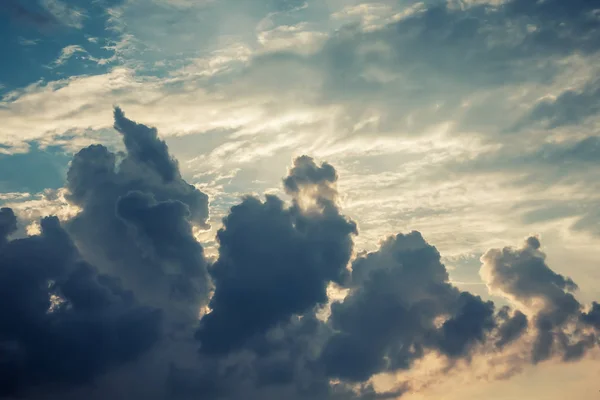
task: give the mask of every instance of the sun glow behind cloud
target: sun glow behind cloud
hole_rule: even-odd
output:
[[[578,299],[585,305],[600,298],[598,268],[598,188],[600,86],[598,80],[598,5],[595,1],[491,1],[363,2],[352,0],[320,1],[271,1],[105,0],[88,4],[78,0],[8,1],[2,11],[2,48],[15,59],[0,66],[0,205],[14,209],[20,221],[17,237],[43,233],[39,218],[54,214],[65,224],[83,211],[55,181],[66,174],[73,154],[93,143],[102,143],[121,160],[124,147],[113,128],[112,106],[121,105],[132,119],[156,128],[178,162],[183,179],[210,197],[210,228],[194,226],[189,235],[204,246],[204,254],[211,263],[218,259],[221,242],[214,237],[242,195],[268,193],[297,203],[302,209],[324,210],[316,190],[300,195],[285,193],[280,181],[291,161],[305,153],[336,166],[336,205],[358,225],[353,257],[365,250],[376,251],[381,238],[418,229],[440,252],[455,286],[501,304],[517,299],[510,293],[488,290],[479,276],[480,257],[490,248],[501,248],[540,233],[548,266],[579,283]],[[476,355],[469,363],[457,363],[451,373],[437,355],[427,355],[407,371],[379,374],[373,379],[378,390],[400,388],[408,381],[413,389],[402,398],[506,398],[517,397],[563,399],[568,391],[586,400],[593,398],[592,361],[556,366],[553,361],[533,368],[523,367],[523,374],[498,383],[489,378],[507,374],[505,360]],[[327,285],[328,304],[318,311],[324,321],[330,314],[330,302],[342,299],[350,290]],[[583,374],[575,382],[590,390],[559,387],[561,373]],[[147,238],[138,243],[146,255],[154,254]],[[518,350],[497,357],[520,360]],[[534,389],[517,390],[521,382],[530,382]],[[441,370],[451,382],[436,382]],[[270,332],[279,340],[291,332]],[[101,259],[87,248],[92,263]],[[168,259],[170,271],[180,264]],[[290,394],[274,391],[275,399]],[[186,315],[180,308],[169,315]],[[527,303],[515,302],[525,312]]]

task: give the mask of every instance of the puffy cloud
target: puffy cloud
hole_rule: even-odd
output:
[[[596,302],[594,302],[589,312],[583,314],[582,316],[582,320],[586,323],[591,325],[600,330],[600,304]]]
[[[347,274],[346,267],[352,255],[353,245],[352,236],[357,233],[355,223],[342,216],[331,197],[335,190],[332,186],[336,178],[335,168],[328,164],[317,166],[311,158],[304,156],[295,160],[294,167],[284,182],[285,189],[293,196],[294,202],[290,208],[275,196],[269,194],[264,202],[254,197],[246,197],[241,204],[234,206],[223,221],[223,226],[217,234],[219,245],[219,257],[210,270],[215,286],[215,292],[210,304],[211,312],[203,317],[197,336],[205,353],[225,353],[242,346],[247,339],[289,319],[294,314],[302,314],[317,305],[324,305],[327,301],[326,288],[331,281],[343,285]],[[305,193],[323,208],[305,209],[297,202],[301,193]]]
[[[492,249],[482,256],[483,264],[480,273],[492,293],[498,293],[524,306],[534,314],[535,339],[530,359],[535,363],[548,359],[557,353],[567,360],[581,357],[586,349],[594,345],[596,340],[593,333],[582,332],[577,329],[572,333],[568,328],[576,325],[581,317],[581,305],[572,293],[578,288],[572,280],[551,270],[545,262],[545,254],[540,250],[541,244],[537,237],[528,237],[521,248]]]
[[[566,361],[576,361],[597,343],[599,305],[595,303],[586,312],[574,295],[575,282],[549,269],[538,237],[529,237],[522,248],[491,249],[482,258],[481,274],[491,291],[517,303],[522,311],[504,306],[497,311],[494,303],[453,285],[438,250],[415,231],[386,238],[375,252],[353,254],[358,225],[343,214],[338,203],[338,173],[332,165],[304,155],[295,159],[282,183],[290,202],[271,194],[262,199],[248,195],[228,211],[217,234],[218,256],[209,262],[193,233],[193,227],[208,228],[208,197],[182,178],[179,167],[155,129],[127,119],[120,109],[115,110],[115,127],[125,143],[124,152],[112,152],[102,145],[87,146],[73,157],[67,176],[65,200],[80,211],[61,225],[56,217],[42,219],[39,234],[9,241],[18,226],[14,211],[0,208],[0,301],[13,305],[0,311],[0,364],[0,397],[15,393],[35,399],[111,397],[113,390],[135,394],[153,392],[143,398],[272,399],[366,400],[396,398],[411,389],[410,383],[396,383],[388,392],[375,387],[375,376],[384,373],[404,375],[431,354],[445,361],[445,372],[463,360],[466,366],[477,357],[499,356],[512,372],[520,368],[522,360],[509,357],[511,349],[531,348],[531,362],[536,363],[558,354]],[[330,292],[341,288],[349,293],[334,302]]]
[[[172,297],[184,296],[187,300],[180,305],[187,311],[189,319],[198,314],[192,308],[206,301],[209,288],[203,249],[195,240],[192,233],[192,223],[201,228],[208,228],[208,196],[183,180],[176,162],[171,157],[164,142],[157,137],[157,130],[129,121],[118,107],[115,111],[115,129],[122,134],[126,150],[126,154],[114,154],[102,145],[93,145],[83,149],[75,155],[67,175],[68,200],[83,210],[68,223],[68,229],[75,237],[84,254],[97,262],[99,267],[114,275],[122,277],[124,284],[148,300],[157,301],[156,305],[164,308]]]
[[[499,336],[495,344],[498,348],[502,348],[507,345],[518,339],[526,332],[528,325],[528,320],[525,314],[518,310],[515,311],[512,316],[509,313],[511,308],[504,307],[499,311],[498,316],[502,323],[498,329],[498,334]]]
[[[337,181],[337,174],[333,166],[325,162],[320,166],[316,165],[313,159],[307,156],[301,156],[294,160],[294,165],[287,178],[284,179],[284,187],[287,193],[292,195],[296,195],[305,187],[317,186],[320,191],[328,187]]]
[[[0,397],[15,394],[27,395],[28,391],[40,385],[65,385],[89,383],[92,378],[114,366],[134,359],[151,347],[159,339],[161,314],[159,310],[138,305],[131,293],[121,288],[118,281],[105,275],[101,275],[81,257],[68,235],[54,216],[41,220],[41,234],[11,241],[0,247],[0,298],[4,306],[0,312],[1,325],[0,330]],[[9,210],[3,209],[1,218],[11,214]],[[14,216],[9,222],[14,225]]]
[[[376,373],[410,368],[414,361],[423,357],[427,350],[435,350],[452,358],[468,356],[469,350],[474,344],[485,341],[485,333],[494,327],[493,304],[465,292],[461,292],[449,283],[448,274],[435,247],[428,244],[417,231],[406,235],[399,234],[386,240],[378,251],[361,256],[353,262],[353,289],[345,299],[332,305],[330,321],[336,332],[327,343],[322,355],[322,360],[329,375],[354,381],[365,381]]]

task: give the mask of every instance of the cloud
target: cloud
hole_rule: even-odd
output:
[[[8,208],[0,208],[0,245],[4,245],[6,242],[9,235],[17,230],[17,219],[12,209]]]
[[[521,337],[526,332],[528,325],[528,321],[527,316],[517,309],[512,316],[509,314],[510,308],[504,306],[498,313],[500,319],[503,321],[498,330],[499,337],[495,344],[497,347],[502,348]]]
[[[41,385],[68,385],[89,383],[93,377],[119,364],[131,361],[150,348],[159,339],[161,314],[158,310],[138,305],[130,292],[123,290],[117,280],[97,273],[96,269],[83,260],[72,242],[55,217],[42,219],[40,235],[10,241],[0,246],[0,298],[5,306],[0,313],[0,352],[2,356],[0,363],[0,396],[17,394],[27,396],[29,390]],[[9,230],[14,228],[15,220],[9,209],[2,209],[2,220],[9,219]],[[6,226],[3,220],[3,231]]]
[[[217,234],[219,245],[219,258],[210,269],[216,288],[210,303],[211,312],[202,318],[197,336],[202,345],[201,351],[208,354],[225,353],[239,348],[253,335],[262,334],[279,323],[285,323],[293,314],[303,314],[318,305],[324,305],[327,301],[326,288],[331,281],[343,286],[347,274],[346,267],[352,254],[353,246],[352,236],[358,233],[355,223],[345,218],[331,200],[336,173],[332,166],[325,163],[319,166],[309,157],[304,156],[294,160],[294,165],[284,183],[285,188],[293,197],[293,207],[288,207],[277,196],[267,195],[265,202],[255,197],[246,197],[241,204],[234,206],[223,221],[223,226]],[[298,200],[301,190],[308,190],[308,195],[318,208],[303,209]]]
[[[589,312],[585,313],[582,315],[582,319],[584,322],[593,326],[597,329],[600,329],[600,304],[595,302],[594,302]]]
[[[192,225],[202,229],[208,228],[208,196],[183,180],[176,161],[172,159],[164,142],[158,138],[156,129],[130,121],[118,107],[115,111],[115,128],[123,137],[126,153],[116,155],[102,145],[93,145],[83,149],[74,156],[67,175],[68,200],[83,210],[67,223],[68,229],[76,238],[84,254],[95,260],[99,267],[122,278],[125,284],[146,300],[155,302],[156,306],[165,307],[176,302],[170,299],[179,298],[180,311],[189,318],[196,318],[198,307],[205,302],[208,295],[207,263],[204,257],[202,248],[193,238]]]
[[[420,233],[413,232],[406,235],[400,234],[385,240],[378,251],[361,256],[353,262],[352,282],[354,287],[345,299],[332,305],[330,321],[336,332],[326,344],[321,359],[330,376],[355,381],[366,381],[374,374],[410,369],[414,361],[423,357],[426,351],[435,350],[450,357],[467,357],[471,347],[478,342],[484,341],[486,332],[493,328],[493,304],[485,302],[467,292],[461,292],[448,282],[448,275],[436,249],[425,242]]]
[[[73,159],[67,197],[79,214],[63,224],[83,257],[103,274],[118,277],[139,303],[162,309],[169,339],[148,353],[157,359],[176,360],[172,375],[174,393],[244,398],[349,397],[353,380],[371,380],[371,371],[407,374],[423,360],[419,352],[439,354],[449,364],[520,348],[540,361],[550,354],[572,360],[584,354],[591,342],[585,338],[595,325],[596,306],[572,313],[563,326],[554,315],[545,319],[529,307],[494,311],[477,286],[452,285],[444,278],[430,280],[449,289],[428,295],[444,312],[408,308],[419,322],[412,331],[394,325],[372,294],[380,288],[394,288],[403,263],[375,257],[361,273],[352,253],[354,248],[374,248],[379,235],[411,229],[421,230],[445,257],[462,251],[479,252],[535,226],[519,226],[520,209],[510,209],[512,201],[541,209],[559,197],[569,199],[567,217],[578,217],[573,229],[595,233],[595,124],[597,28],[592,2],[512,1],[429,4],[414,9],[365,7],[362,26],[339,26],[324,14],[303,25],[293,19],[314,17],[315,3],[309,0],[300,12],[287,13],[300,4],[267,4],[214,2],[204,6],[192,1],[128,2],[122,10],[111,10],[111,23],[119,19],[134,48],[97,51],[117,38],[104,32],[104,8],[63,0],[70,9],[81,9],[89,17],[71,20],[72,27],[80,23],[98,42],[62,41],[43,62],[47,66],[68,44],[81,46],[99,59],[110,58],[126,66],[108,71],[93,69],[73,58],[39,83],[26,88],[15,78],[6,86],[20,89],[1,101],[2,143],[19,144],[36,137],[47,143],[106,131],[111,133],[110,104],[124,104],[129,116],[157,126],[161,137],[189,134],[183,146],[195,163],[177,165],[156,132],[117,115],[117,125],[127,146],[123,153],[99,146],[86,148]],[[272,187],[291,158],[306,153],[331,162],[322,164],[305,157],[296,160],[282,187],[288,197],[237,198],[238,194]],[[212,240],[207,218],[215,225],[224,213],[229,225],[219,234],[221,253],[207,261],[192,231]],[[317,322],[327,312],[332,281],[349,289],[349,297],[334,306],[329,320]],[[359,322],[372,319],[380,329],[385,349],[372,352],[368,338],[380,338]],[[21,226],[11,237],[23,236],[24,217],[48,213],[49,209],[24,212],[15,206]],[[23,56],[14,59],[19,75],[42,58]],[[255,287],[261,312],[231,299],[253,297]],[[476,174],[446,167],[446,162],[465,161],[465,170],[481,166]],[[202,192],[211,193],[211,216],[207,197],[180,175],[202,181]],[[153,67],[153,57],[176,53],[175,59]],[[408,295],[417,285],[397,300],[399,310],[416,300]],[[350,215],[362,229],[357,238],[343,215]],[[162,386],[164,374],[152,373],[145,381]],[[362,366],[344,365],[344,357],[367,360]],[[35,175],[42,179],[54,170],[47,163]],[[343,261],[353,263],[352,281],[347,280]],[[226,47],[206,56],[207,42]],[[225,44],[214,39],[222,32],[235,33]],[[430,255],[425,251],[411,263],[422,266]],[[215,305],[210,315],[204,313],[213,290]],[[336,389],[330,382],[331,376],[347,376]],[[512,185],[526,176],[535,188]],[[233,332],[218,328],[220,324],[248,328]],[[35,51],[47,51],[49,42],[42,38]],[[514,123],[523,120],[519,135],[512,135]],[[282,272],[297,273],[300,277],[290,282]],[[299,39],[313,31],[319,40]],[[68,35],[83,34],[83,29],[70,28]],[[36,185],[12,188],[36,192]],[[110,368],[109,381],[122,369]],[[272,288],[261,273],[278,283]],[[68,145],[79,152],[80,141]],[[195,326],[200,313],[204,326]],[[281,296],[280,305],[268,300]],[[460,233],[447,226],[462,226]],[[571,327],[583,333],[572,336]],[[22,75],[39,77],[36,71]],[[135,362],[127,367],[139,371]],[[447,305],[438,296],[448,296]]]
[[[575,331],[572,335],[568,333],[567,327],[577,323],[581,315],[581,305],[572,293],[577,290],[577,285],[571,280],[551,270],[545,263],[545,254],[540,251],[541,243],[537,237],[529,237],[521,249],[506,248],[490,250],[482,256],[481,276],[492,292],[496,292],[509,298],[525,307],[534,314],[535,338],[530,359],[535,363],[546,360],[558,352],[565,360],[581,357],[586,349],[593,346],[596,340],[594,335]]]
[[[0,397],[19,393],[25,398],[48,399],[107,398],[118,392],[151,399],[221,398],[230,400],[289,399],[350,400],[391,399],[420,388],[409,380],[410,373],[432,355],[442,362],[442,374],[483,357],[495,371],[500,362],[510,374],[520,369],[524,361],[513,352],[529,351],[532,365],[559,356],[565,361],[577,361],[597,344],[598,303],[586,309],[575,297],[576,283],[548,268],[538,237],[529,237],[521,248],[490,249],[482,258],[481,275],[491,291],[513,301],[513,307],[502,307],[453,285],[438,250],[415,231],[386,238],[375,251],[354,254],[358,225],[342,213],[337,170],[328,162],[318,162],[307,155],[296,157],[281,185],[289,201],[269,193],[264,199],[247,195],[228,211],[216,236],[219,245],[216,257],[209,259],[194,235],[194,229],[208,229],[208,196],[183,179],[179,166],[156,129],[128,119],[120,108],[114,110],[115,128],[123,140],[124,150],[116,153],[99,144],[80,149],[70,164],[62,201],[77,209],[75,215],[42,218],[37,235],[18,232],[16,213],[5,207],[0,212],[0,301],[14,306],[0,310],[0,375]],[[387,389],[376,386],[377,375],[397,376]]]
[[[294,165],[287,178],[284,179],[284,187],[287,193],[293,196],[298,196],[303,189],[316,187],[320,196],[327,197],[333,197],[336,193],[336,189],[331,187],[337,180],[337,174],[333,166],[327,163],[323,163],[320,167],[316,165],[313,159],[307,156],[302,156],[294,159]]]
[[[177,46],[187,43],[197,50],[197,35],[189,35],[201,26],[221,21],[217,16],[213,20],[207,10],[223,5],[162,2],[134,3],[126,4],[123,18],[130,26],[140,24],[140,32],[124,32],[122,35],[159,36],[149,48],[169,49],[176,53],[179,63],[156,68],[153,63],[144,59],[150,52],[128,54],[120,66],[134,68],[143,91],[119,90],[109,94],[112,102],[132,106],[141,103],[151,106],[149,96],[162,104],[147,116],[165,132],[169,130],[192,133],[212,129],[204,124],[198,109],[199,100],[191,108],[181,92],[173,98],[172,92],[182,86],[195,93],[192,98],[204,99],[207,92],[219,94],[215,99],[234,98],[245,104],[237,113],[240,119],[259,110],[271,120],[280,116],[272,108],[294,110],[299,107],[320,110],[325,106],[335,108],[337,113],[317,114],[335,125],[328,134],[336,137],[423,134],[436,125],[452,122],[451,129],[464,134],[480,134],[489,138],[500,133],[512,132],[515,123],[530,113],[530,106],[551,93],[557,95],[594,79],[595,20],[589,16],[593,9],[588,2],[577,2],[563,18],[550,11],[562,7],[554,1],[534,6],[525,0],[515,0],[498,5],[478,4],[462,9],[437,3],[370,31],[348,26],[329,34],[329,39],[309,54],[301,55],[294,50],[260,51],[249,44],[234,42],[214,50],[208,47],[212,56],[182,55]],[[107,124],[109,118],[99,118],[106,105],[81,104],[70,96],[71,101],[63,106],[74,114],[69,126],[86,127]],[[36,123],[36,130],[52,131],[63,116],[54,115],[48,128]],[[163,111],[176,106],[181,117],[171,123],[161,122],[174,119]],[[166,18],[180,21],[179,16],[193,20],[189,23],[164,24]],[[77,43],[99,59],[105,59],[91,50],[87,43]],[[262,16],[263,10],[254,3],[246,5]],[[244,32],[256,36],[255,24]],[[95,97],[107,97],[105,86]],[[215,101],[209,109],[222,106],[223,101]],[[186,127],[172,129],[186,120]],[[561,38],[555,41],[547,40],[549,36]],[[307,10],[318,6],[307,3]],[[174,37],[184,36],[185,40],[177,41]],[[79,86],[75,80],[68,85]]]
[[[567,90],[556,97],[551,99],[545,99],[536,104],[531,111],[528,119],[533,122],[538,121],[544,122],[546,126],[552,129],[569,125],[575,125],[597,114],[600,109],[600,87],[597,82],[591,82],[581,90]]]

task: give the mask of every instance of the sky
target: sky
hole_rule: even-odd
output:
[[[600,0],[6,0],[0,1],[0,221],[0,398],[5,399],[298,400],[428,400],[599,399],[600,289]]]

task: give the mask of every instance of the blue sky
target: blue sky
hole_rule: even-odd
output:
[[[19,222],[12,239],[38,234],[42,217],[56,215],[68,231],[79,254],[102,273],[119,277],[143,304],[149,288],[122,271],[129,257],[110,247],[95,249],[104,239],[90,231],[102,201],[110,202],[110,214],[130,190],[151,195],[152,199],[131,197],[131,203],[145,209],[137,214],[126,208],[118,217],[148,232],[141,253],[161,257],[160,268],[182,268],[190,262],[210,275],[204,288],[215,301],[189,303],[213,315],[237,315],[221,293],[235,292],[237,285],[209,271],[229,268],[250,280],[236,262],[242,239],[224,234],[248,220],[236,216],[260,206],[242,199],[247,195],[271,195],[284,200],[289,218],[306,218],[317,203],[325,221],[340,229],[342,216],[357,225],[341,239],[321,239],[348,252],[348,265],[359,265],[365,252],[374,252],[373,264],[388,262],[384,238],[417,230],[439,253],[453,287],[493,302],[526,312],[531,330],[552,305],[571,292],[567,277],[578,285],[574,292],[584,314],[600,296],[600,218],[599,205],[600,119],[600,2],[596,0],[428,0],[420,2],[405,0],[4,0],[0,6],[0,122],[0,206],[12,209]],[[564,363],[557,354],[539,363],[513,363],[534,338],[525,337],[506,352],[492,355],[478,350],[454,363],[445,380],[433,372],[451,356],[443,345],[404,368],[393,367],[392,343],[380,357],[386,364],[361,383],[404,399],[561,399],[571,395],[584,400],[597,398],[597,345],[575,362]],[[39,382],[26,394],[32,398],[106,396],[110,387],[145,398],[130,382],[169,369],[158,361],[187,347],[169,341],[169,349],[142,352],[137,361],[92,372],[102,390],[83,384],[55,393]],[[346,286],[340,276],[318,275],[329,283],[326,302],[316,292],[310,300],[319,305],[324,327],[354,337],[360,334],[335,319],[349,321],[358,314],[353,303],[371,304],[356,293],[368,292],[368,282]],[[504,274],[500,264],[516,264],[531,255],[555,272],[522,269],[530,279],[549,282],[553,289],[528,290],[505,283],[521,278]],[[271,386],[232,374],[212,379],[227,381],[251,398],[293,398],[285,385]],[[174,399],[188,392],[200,393],[208,362],[178,355],[173,362],[190,374],[178,384],[189,389],[164,395]],[[205,260],[169,256],[169,240],[152,238],[158,225],[175,235],[189,230],[194,236],[177,254],[200,252]],[[109,190],[87,188],[104,182],[101,175],[86,175],[88,166],[114,158],[117,172]],[[164,165],[153,164],[155,158],[176,165],[172,184],[163,187],[139,171],[149,168],[161,172]],[[209,360],[218,369],[250,362],[252,348]],[[262,241],[277,243],[266,226],[245,239],[248,247],[264,251]],[[277,328],[291,334],[296,331],[273,316],[251,334]],[[169,321],[184,312],[162,299],[148,304],[165,310]],[[335,372],[317,383],[330,386],[349,377],[325,362]],[[106,147],[104,154],[74,156],[94,143]],[[130,120],[156,129],[157,134],[119,120],[118,105]],[[278,263],[296,251],[296,245],[281,243]],[[282,314],[303,315],[307,309],[292,301]],[[322,317],[334,299],[341,301],[337,317]],[[294,379],[313,379],[314,370],[294,371]],[[556,338],[575,326],[556,324],[552,331]],[[285,176],[300,180],[296,191],[281,183]],[[314,346],[326,350],[337,344],[335,336]],[[523,245],[524,238],[538,236],[542,247]],[[327,172],[327,164],[335,168],[335,178],[314,176]],[[200,330],[197,336],[209,342],[215,332]],[[235,323],[222,316],[223,329],[235,330]],[[172,205],[157,207],[165,202],[184,204],[189,215]],[[261,205],[274,212],[280,206],[267,200]],[[385,340],[361,331],[364,341]],[[322,398],[352,398],[334,391]],[[293,162],[308,154],[315,162]],[[93,194],[76,197],[83,186]],[[262,275],[277,280],[275,269]],[[173,217],[157,216],[160,208]],[[227,393],[222,395],[233,400],[239,393]]]

